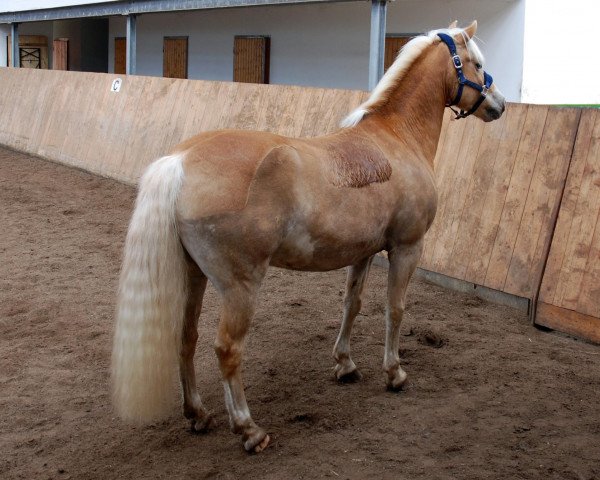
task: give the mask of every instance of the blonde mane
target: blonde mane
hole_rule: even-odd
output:
[[[356,125],[368,114],[378,107],[382,105],[387,101],[392,90],[395,89],[412,65],[430,45],[440,41],[437,33],[445,33],[451,36],[462,35],[466,41],[469,54],[476,58],[479,63],[483,64],[483,57],[478,47],[473,39],[468,39],[463,29],[457,28],[451,29],[443,29],[433,30],[423,35],[415,37],[404,46],[399,53],[398,56],[378,83],[367,100],[342,120],[340,124],[341,128],[352,127]]]

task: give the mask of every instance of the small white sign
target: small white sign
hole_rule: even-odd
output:
[[[111,92],[119,92],[121,87],[122,81],[122,79],[121,78],[117,78],[113,80],[111,87]]]

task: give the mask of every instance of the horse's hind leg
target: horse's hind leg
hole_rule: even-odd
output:
[[[422,239],[415,244],[398,246],[389,251],[389,257],[390,265],[388,275],[387,306],[386,313],[386,337],[383,367],[386,377],[386,383],[389,390],[400,390],[408,377],[400,366],[399,349],[400,325],[403,318],[405,307],[406,290],[411,277],[415,270],[420,258],[422,250]]]
[[[333,351],[333,355],[337,363],[335,370],[336,378],[341,381],[353,381],[359,379],[360,375],[355,364],[350,357],[350,335],[354,320],[360,311],[362,302],[361,295],[367,280],[368,274],[373,257],[368,257],[356,265],[349,267],[347,277],[342,324]]]
[[[197,325],[202,306],[202,302],[208,280],[190,258],[188,264],[189,275],[188,280],[188,297],[180,357],[180,377],[183,394],[183,408],[184,416],[190,420],[192,430],[200,432],[207,430],[212,421],[212,417],[202,404],[200,396],[197,390],[194,363],[193,361],[198,337]]]
[[[215,351],[219,360],[223,381],[225,401],[229,415],[231,427],[234,433],[242,434],[244,448],[248,451],[261,452],[268,444],[270,439],[264,430],[257,426],[251,417],[245,396],[241,375],[241,364],[244,339],[254,312],[256,298],[264,270],[260,275],[253,275],[248,278],[240,279],[228,284],[227,288],[219,290],[222,296],[222,311],[215,344]]]

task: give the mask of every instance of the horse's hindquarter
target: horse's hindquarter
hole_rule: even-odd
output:
[[[426,185],[429,177],[414,161],[390,163],[385,155],[375,144],[363,141],[356,143],[352,137],[334,136],[303,140],[287,139],[268,134],[243,132],[228,132],[194,148],[195,153],[185,160],[185,179],[179,204],[184,236],[196,235],[194,241],[227,252],[234,250],[241,255],[253,257],[257,261],[265,260],[276,266],[305,270],[328,270],[352,264],[393,244],[420,238],[430,223],[425,217],[431,214]]]

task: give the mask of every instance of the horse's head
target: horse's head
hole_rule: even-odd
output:
[[[446,45],[449,54],[449,58],[446,79],[447,105],[459,107],[460,113],[453,109],[459,119],[472,114],[487,122],[498,119],[505,110],[505,98],[493,82],[491,75],[485,72],[483,67],[484,61],[482,54],[473,39],[477,29],[477,24],[475,20],[470,26],[464,29],[453,28],[455,24],[451,25],[447,33],[436,33],[442,44]]]

